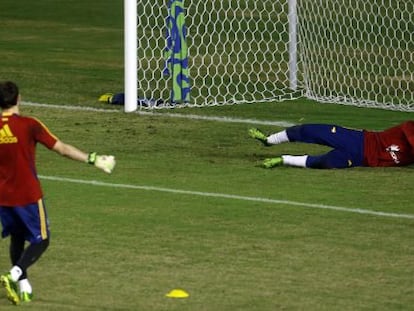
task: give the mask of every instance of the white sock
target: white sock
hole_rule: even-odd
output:
[[[16,266],[13,266],[11,270],[10,271],[11,279],[15,282],[17,282],[20,277],[22,274],[23,273],[20,267]]]
[[[306,161],[308,157],[308,155],[297,156],[287,155],[282,155],[283,163],[284,165],[300,167],[306,167]]]
[[[289,139],[287,135],[286,130],[284,130],[282,131],[268,136],[267,139],[268,144],[273,144],[271,145],[279,144],[285,142],[289,142]]]
[[[25,279],[20,280],[18,284],[19,284],[20,293],[21,292],[26,292],[30,294],[32,293],[32,288],[30,283],[27,278]]]

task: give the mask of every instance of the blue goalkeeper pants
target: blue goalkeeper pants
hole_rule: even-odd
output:
[[[306,166],[312,168],[328,169],[333,168],[345,168],[359,166],[363,165],[364,136],[363,131],[350,129],[335,125],[315,124],[307,124],[303,125],[295,126],[286,129],[287,135],[290,141],[295,142],[300,142],[317,144],[332,147],[332,150],[324,154],[316,156],[309,155],[306,162]]]

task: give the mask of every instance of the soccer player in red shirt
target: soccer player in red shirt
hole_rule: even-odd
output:
[[[39,143],[65,157],[82,162],[93,164],[107,173],[111,173],[115,165],[115,157],[98,155],[94,152],[88,154],[71,145],[64,143],[51,133],[47,127],[37,119],[20,115],[19,110],[20,97],[17,85],[11,81],[0,82],[0,106],[1,110],[0,127],[0,217],[2,225],[2,237],[10,236],[10,256],[12,267],[8,273],[0,276],[1,284],[5,287],[8,299],[14,304],[31,301],[32,297],[32,288],[27,277],[27,269],[38,260],[47,248],[50,240],[48,222],[41,186],[37,176],[35,158],[36,143]],[[29,244],[25,247],[26,240]]]
[[[376,167],[403,166],[414,163],[414,121],[407,121],[383,131],[373,131],[349,129],[337,125],[319,124],[306,124],[291,127],[271,135],[267,136],[259,130],[255,128],[249,129],[249,136],[260,141],[266,146],[287,142],[299,142],[310,143],[328,146],[333,149],[324,154],[315,156],[307,155],[283,155],[273,158],[265,159],[263,163],[264,167],[269,168],[281,165],[325,169],[357,167],[357,166]]]

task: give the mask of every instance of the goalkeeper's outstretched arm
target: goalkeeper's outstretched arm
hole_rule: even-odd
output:
[[[111,173],[115,166],[116,162],[114,156],[110,155],[97,155],[97,152],[86,153],[75,147],[71,145],[58,140],[53,147],[53,150],[61,155],[74,160],[82,162],[91,164],[102,170],[107,173]]]

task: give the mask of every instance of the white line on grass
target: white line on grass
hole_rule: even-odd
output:
[[[133,113],[141,115],[153,116],[162,117],[179,118],[197,120],[202,120],[222,122],[231,123],[240,123],[253,124],[270,125],[282,127],[289,127],[295,125],[295,124],[285,121],[276,121],[264,120],[248,119],[236,118],[213,116],[206,116],[191,114],[167,113],[168,112],[161,113],[153,111],[146,111],[138,110]],[[67,110],[84,111],[89,111],[107,113],[120,113],[124,110],[116,109],[107,109],[88,107],[65,105],[60,105],[44,104],[29,102],[23,102],[22,104],[26,106],[30,106],[50,108]]]
[[[338,211],[387,217],[414,219],[414,214],[407,214],[391,213],[376,211],[319,204],[305,203],[292,201],[271,199],[266,198],[242,196],[225,194],[193,191],[158,187],[108,183],[96,181],[92,181],[50,176],[38,176],[43,179],[67,182],[78,183],[117,188],[125,188],[143,190],[165,192],[221,198],[277,204],[282,204],[309,208],[333,210]],[[160,113],[149,111],[145,111],[137,110],[135,113],[142,115],[152,115],[178,118],[182,118],[233,123],[245,123],[252,124],[273,125],[283,127],[293,126],[295,124],[284,121],[266,121],[262,120],[207,116],[181,114],[175,113]],[[103,109],[91,107],[86,107],[66,105],[58,105],[44,104],[29,102],[23,102],[23,105],[59,109],[100,112],[105,113],[120,113],[124,110],[116,109]]]
[[[209,197],[230,199],[248,201],[259,202],[282,205],[287,205],[318,209],[322,209],[345,212],[351,213],[364,214],[385,217],[401,218],[410,219],[414,219],[414,214],[409,214],[391,213],[355,208],[350,208],[320,204],[316,204],[274,199],[233,195],[229,194],[193,191],[159,187],[123,184],[109,183],[92,180],[85,180],[61,177],[53,176],[40,176],[41,179],[56,181],[75,183],[82,184],[87,184],[97,186],[117,188],[133,189],[151,191],[166,192],[178,194],[184,194],[189,195]]]

